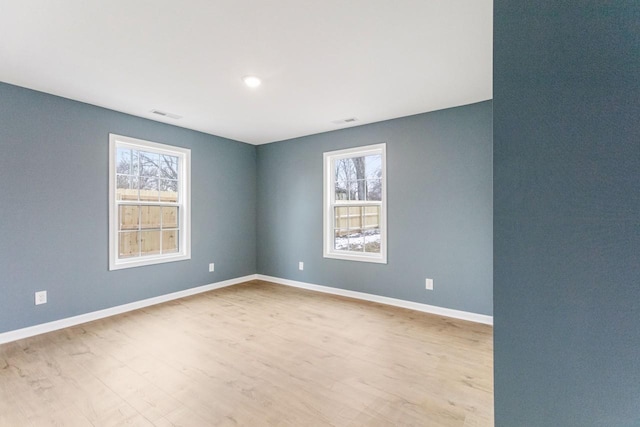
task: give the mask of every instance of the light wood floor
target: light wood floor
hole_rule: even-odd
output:
[[[449,426],[470,427],[493,425],[492,327],[257,281],[218,290],[0,346],[0,426],[197,426]]]

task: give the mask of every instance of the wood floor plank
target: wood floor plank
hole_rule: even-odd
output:
[[[252,281],[0,346],[0,426],[94,425],[219,426],[390,426],[485,427],[493,425],[492,327],[418,312],[257,281]]]

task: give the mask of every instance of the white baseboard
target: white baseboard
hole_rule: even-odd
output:
[[[6,343],[33,336],[69,327],[142,308],[185,297],[257,279],[257,275],[246,276],[201,286],[134,302],[88,313],[41,324],[16,330],[0,333],[0,344]]]
[[[274,277],[258,274],[257,279],[274,283],[326,293],[395,306],[438,315],[490,325],[493,325],[493,317],[486,315],[456,310],[420,303],[381,296],[360,292],[341,289]]]
[[[295,287],[368,301],[405,308],[438,315],[491,325],[493,324],[493,317],[485,315],[445,308],[403,300],[354,291],[324,286],[258,274],[255,274],[184,290],[105,309],[7,332],[0,333],[0,344],[6,343],[100,319],[197,294],[254,280],[261,280],[283,285]]]

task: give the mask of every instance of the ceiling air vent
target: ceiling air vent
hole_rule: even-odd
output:
[[[179,119],[183,116],[181,116],[171,113],[165,112],[157,110],[152,110],[151,113],[161,116],[166,117],[173,119]]]
[[[339,125],[343,124],[347,124],[352,123],[357,121],[358,119],[354,117],[352,117],[350,118],[332,121],[332,123]]]

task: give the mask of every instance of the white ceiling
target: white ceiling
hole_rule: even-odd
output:
[[[260,144],[492,99],[492,0],[79,0],[0,0],[0,81],[42,91],[139,116],[253,144]],[[252,73],[262,78],[263,85],[253,90],[243,86],[242,77]],[[149,112],[155,109],[179,115],[180,119],[163,118]],[[356,123],[337,125],[331,122],[357,116]]]

